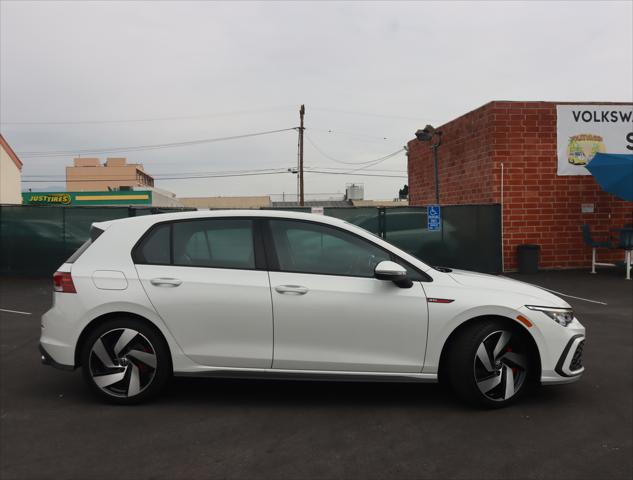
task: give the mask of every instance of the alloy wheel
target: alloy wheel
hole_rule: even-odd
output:
[[[513,397],[522,387],[527,377],[528,369],[528,359],[518,336],[507,330],[498,330],[491,333],[482,341],[477,349],[474,361],[474,369],[475,381],[480,392],[489,399],[495,401],[506,401]]]
[[[157,362],[156,352],[150,341],[138,331],[130,328],[117,328],[108,331],[99,337],[92,346],[89,357],[89,373],[95,385],[108,395],[125,398],[136,396],[146,389],[152,382],[156,374]]]

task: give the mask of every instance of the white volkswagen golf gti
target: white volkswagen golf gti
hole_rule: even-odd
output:
[[[482,406],[499,407],[517,400],[531,385],[575,382],[583,372],[582,359],[585,331],[565,301],[538,287],[505,278],[469,272],[432,267],[361,228],[334,218],[318,215],[271,211],[201,211],[135,217],[93,224],[89,240],[54,273],[54,305],[42,318],[40,346],[43,363],[69,370],[81,367],[87,384],[101,397],[123,405],[147,400],[162,390],[172,375],[427,382],[446,381],[460,397]]]

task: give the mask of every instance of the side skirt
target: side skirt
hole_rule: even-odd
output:
[[[178,371],[173,372],[175,376],[184,377],[229,378],[291,380],[325,381],[360,382],[385,382],[408,383],[436,383],[438,379],[437,374],[423,373],[364,372],[300,370],[262,369],[244,369],[225,367],[202,367],[196,370]]]

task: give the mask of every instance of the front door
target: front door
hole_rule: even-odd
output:
[[[272,361],[273,329],[269,279],[266,269],[257,267],[264,262],[254,247],[254,235],[253,220],[241,218],[219,218],[215,219],[198,219],[159,224],[145,238],[135,252],[136,267],[143,286],[150,300],[187,356],[199,364],[219,367],[270,368]]]
[[[400,288],[391,282],[375,279],[373,275],[376,264],[383,260],[391,260],[391,255],[383,249],[360,237],[332,226],[306,221],[270,219],[269,224],[279,270],[270,272],[274,317],[274,349],[273,368],[279,369],[339,371],[419,373],[422,368],[425,351],[428,318],[426,298],[421,283],[416,280],[411,288]]]

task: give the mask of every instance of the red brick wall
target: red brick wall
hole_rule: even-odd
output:
[[[439,162],[440,204],[494,203],[498,201],[494,196],[493,183],[492,153],[494,145],[493,118],[490,107],[486,105],[442,126],[442,143],[438,150]],[[420,142],[414,139],[408,143],[408,159],[409,201],[411,205],[423,205],[435,203],[435,181],[433,157],[429,142]]]
[[[439,151],[441,204],[501,203],[501,163],[504,171],[503,243],[505,270],[516,270],[516,246],[523,243],[535,243],[541,245],[541,268],[559,268],[586,267],[591,263],[591,251],[582,241],[580,226],[586,222],[600,239],[607,236],[609,229],[633,222],[633,203],[620,200],[610,194],[603,192],[591,176],[557,176],[556,127],[556,102],[491,102],[441,127],[444,139]],[[411,205],[434,203],[434,179],[433,160],[428,144],[412,140],[409,144],[409,192]],[[599,251],[599,260],[608,261],[622,260],[623,251]],[[594,213],[581,213],[582,203],[594,203]]]

